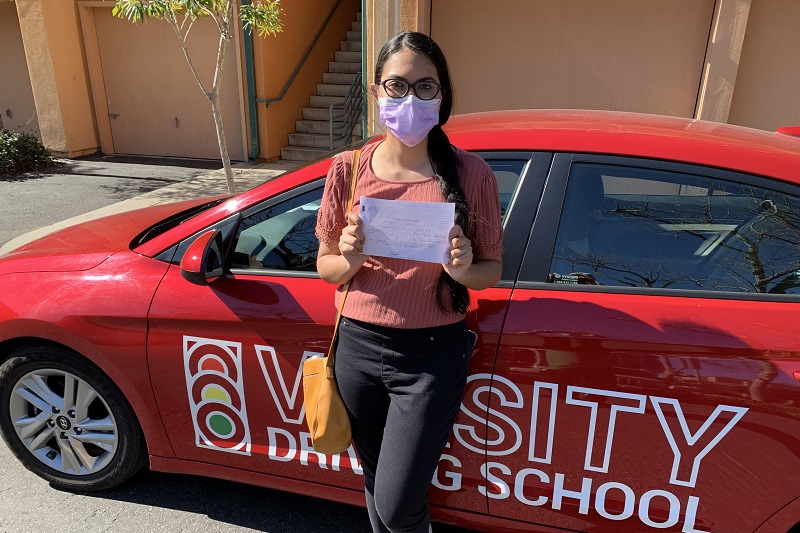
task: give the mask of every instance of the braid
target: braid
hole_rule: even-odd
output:
[[[469,207],[460,183],[458,158],[454,148],[439,124],[430,131],[428,138],[428,152],[431,163],[436,173],[437,182],[446,202],[451,202],[455,204],[455,223],[461,227],[465,234],[468,230],[469,214]],[[447,311],[448,307],[443,296],[445,289],[450,293],[452,309],[457,312],[462,314],[466,313],[470,302],[469,293],[466,287],[455,280],[443,270],[437,284],[437,302],[442,309]]]

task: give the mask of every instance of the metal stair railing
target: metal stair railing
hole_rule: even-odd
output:
[[[284,98],[290,87],[293,83],[315,46],[340,4],[342,0],[337,0],[314,38],[308,47],[304,55],[300,60],[290,78],[286,83],[278,97],[265,99],[259,98],[255,98],[255,102],[260,103],[264,103],[268,108],[271,103],[280,101]]]
[[[362,73],[358,72],[350,85],[344,102],[330,105],[329,108],[329,149],[333,150],[335,141],[352,137],[352,133],[356,125],[359,121],[363,99]],[[338,135],[334,136],[334,110],[342,109],[342,113],[338,115],[342,122],[341,129],[337,125]]]

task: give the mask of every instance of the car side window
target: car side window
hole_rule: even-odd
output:
[[[703,176],[650,169],[576,162],[571,168],[556,243],[547,281],[551,283],[668,289],[684,289],[741,293],[800,294],[800,198],[750,185]]]
[[[323,190],[321,187],[259,211],[244,218],[241,222],[237,231],[235,248],[232,257],[230,267],[236,269],[264,269],[303,272],[316,271],[316,261],[319,243],[315,235],[315,228]]]
[[[240,224],[236,236],[236,244],[230,264],[230,268],[256,270],[262,269],[302,272],[315,272],[319,243],[314,232],[323,189],[319,188],[259,211],[244,218]],[[510,204],[519,184],[520,177],[528,160],[487,159],[497,179],[502,214],[504,222]]]
[[[523,173],[528,162],[528,159],[496,159],[486,154],[483,156],[492,169],[497,180],[499,200],[501,209],[501,222],[504,223],[507,217],[509,207],[518,188],[520,182],[520,178]]]

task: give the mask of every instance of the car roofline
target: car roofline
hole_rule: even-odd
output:
[[[516,110],[489,112],[455,116],[445,128],[456,146],[469,150],[532,150],[602,154],[649,158],[699,164],[771,177],[800,185],[800,177],[796,169],[800,167],[800,144],[793,138],[767,131],[694,119],[624,112],[580,110]]]

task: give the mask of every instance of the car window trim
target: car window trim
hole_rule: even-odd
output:
[[[774,294],[735,292],[727,292],[719,291],[639,287],[575,285],[541,282],[537,281],[520,281],[516,284],[516,288],[524,289],[549,290],[575,292],[587,292],[613,294],[644,295],[725,300],[766,301],[773,302],[800,302],[800,294]]]
[[[535,214],[538,208],[545,180],[551,164],[553,153],[544,151],[497,151],[481,150],[472,152],[487,160],[526,160],[527,162],[520,176],[519,183],[508,207],[504,227],[503,246],[504,244],[502,280],[494,287],[512,288],[517,279],[522,263],[524,252]]]
[[[268,269],[264,268],[260,269],[253,269],[231,268],[225,272],[234,276],[251,276],[274,277],[312,278],[320,279],[320,275],[315,271],[295,271],[275,269]]]
[[[538,210],[531,226],[528,241],[523,254],[516,286],[524,283],[541,281],[544,285],[546,279],[555,246],[555,241],[566,189],[567,178],[571,167],[573,153],[555,153],[543,184]]]
[[[694,175],[735,182],[767,189],[798,197],[800,197],[800,189],[797,185],[766,176],[730,170],[716,167],[672,161],[635,157],[615,156],[579,153],[572,153],[571,158],[571,163],[589,163],[640,168]]]
[[[573,163],[590,163],[614,166],[624,166],[695,175],[740,183],[774,191],[800,198],[800,187],[779,180],[751,174],[693,164],[645,158],[564,152],[556,153],[542,193],[542,201],[531,231],[516,287],[529,289],[618,294],[671,296],[726,300],[746,300],[780,302],[800,302],[800,295],[783,295],[700,290],[574,285],[547,283],[546,280],[553,254],[570,171]],[[527,250],[534,250],[530,255]]]

